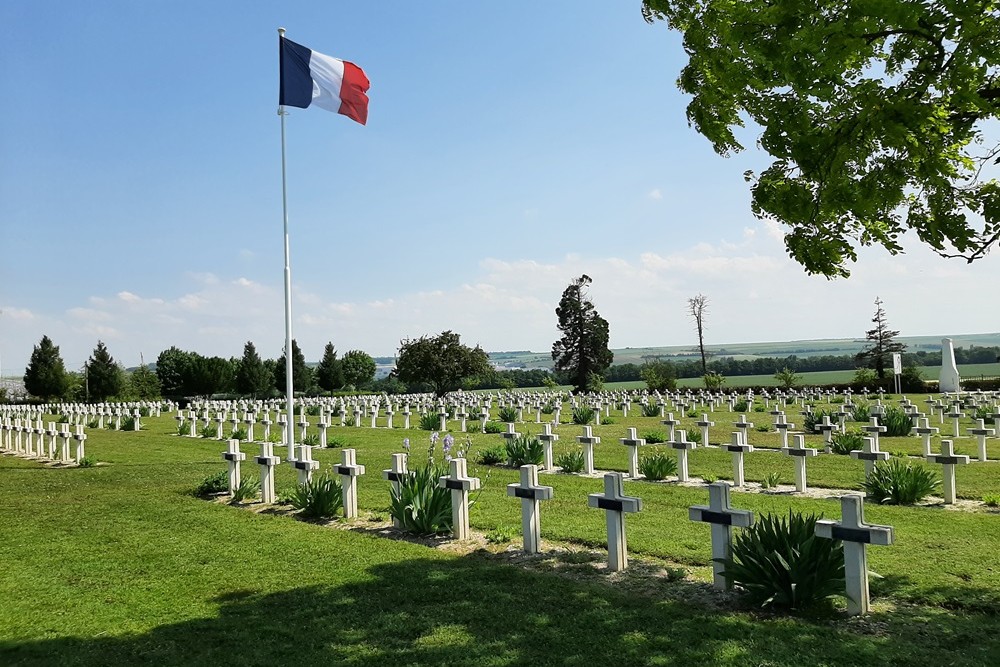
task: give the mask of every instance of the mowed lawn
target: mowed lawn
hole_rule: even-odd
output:
[[[866,507],[867,520],[896,527],[896,545],[869,548],[876,611],[865,620],[847,619],[840,611],[804,617],[775,615],[741,607],[737,598],[714,595],[709,588],[709,529],[687,520],[687,506],[708,502],[705,487],[627,480],[625,492],[644,498],[644,512],[628,517],[629,548],[635,567],[619,575],[606,575],[585,547],[604,548],[604,513],[587,507],[586,494],[601,491],[600,478],[543,474],[541,482],[555,487],[555,498],[542,506],[542,532],[549,554],[526,560],[515,558],[517,544],[457,549],[385,538],[376,532],[387,517],[388,485],[380,477],[406,436],[412,441],[411,465],[419,464],[428,444],[428,431],[333,427],[329,435],[354,448],[368,472],[360,481],[361,518],[346,530],[299,521],[283,512],[260,511],[194,498],[190,492],[206,475],[224,469],[222,441],[177,437],[172,416],[164,415],[138,433],[88,430],[87,453],[103,463],[94,469],[56,468],[9,456],[0,459],[0,665],[280,665],[284,664],[633,665],[1000,665],[1000,639],[994,629],[1000,606],[1000,515],[979,505],[973,511],[928,507]],[[520,533],[519,502],[506,496],[505,486],[518,478],[514,469],[469,464],[485,486],[470,514],[474,530]],[[626,470],[626,449],[617,443],[630,425],[642,432],[663,429],[658,418],[633,416],[598,428],[597,468]],[[784,514],[791,508],[840,518],[837,500],[732,492],[734,507]],[[808,461],[810,486],[855,490],[863,477],[863,465],[845,456],[823,455]],[[1000,489],[1000,441],[989,442],[990,461],[959,468],[959,497],[975,500]],[[792,460],[776,451],[778,434],[751,432],[751,442],[761,449],[746,458],[748,481],[776,471],[785,483],[792,480]],[[712,447],[692,452],[691,474],[707,478],[731,476],[729,455]],[[723,410],[714,414],[710,442],[727,441],[737,416]],[[917,438],[883,438],[883,450],[918,454]],[[562,423],[556,454],[574,448],[580,427]],[[471,434],[474,451],[500,443],[499,435]],[[315,452],[324,469],[340,460],[337,448]],[[280,466],[278,489],[292,485],[292,470]],[[974,439],[958,438],[958,450],[973,454]],[[680,581],[654,574],[676,568],[686,573]],[[750,420],[768,424],[769,414],[750,413]],[[517,429],[538,433],[540,425],[523,424]],[[256,474],[256,465],[244,464],[244,474]]]

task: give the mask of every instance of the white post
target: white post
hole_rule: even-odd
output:
[[[525,465],[520,467],[520,484],[507,484],[507,495],[521,499],[522,517],[523,549],[525,553],[533,554],[539,553],[541,543],[539,501],[553,498],[553,487],[538,485],[538,468],[534,465]]]
[[[344,518],[356,518],[358,513],[357,504],[357,477],[365,474],[365,466],[356,464],[356,449],[342,449],[342,464],[336,467],[336,472],[341,478]]]
[[[726,482],[715,482],[709,485],[709,506],[693,506],[689,508],[689,517],[691,521],[705,522],[711,524],[711,536],[713,567],[713,586],[717,589],[726,590],[731,587],[723,573],[725,569],[724,560],[730,557],[731,549],[731,526],[748,527],[753,524],[753,512],[744,510],[733,510],[730,505],[730,485]]]

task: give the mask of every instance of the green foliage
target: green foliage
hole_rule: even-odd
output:
[[[582,450],[572,450],[562,453],[556,457],[554,462],[557,467],[561,468],[561,471],[565,473],[578,473],[583,471],[585,462],[584,458],[584,454]]]
[[[337,437],[329,437],[328,435],[326,446],[326,448],[342,448],[347,446],[347,442]]]
[[[555,411],[555,406],[553,402],[550,401],[546,403],[541,407],[541,413],[545,415],[552,415]]]
[[[609,416],[606,416],[601,418],[600,423],[602,425],[612,425],[616,423],[615,419]]]
[[[659,417],[660,413],[660,407],[653,403],[642,405],[641,412],[644,417]]]
[[[199,432],[201,438],[211,439],[215,437],[217,433],[217,428],[210,424],[209,424],[202,427]]]
[[[276,379],[272,371],[260,357],[252,341],[247,341],[244,347],[243,357],[235,365],[234,388],[240,395],[247,395],[255,398],[268,395],[276,385]],[[281,391],[284,389],[284,378],[282,374],[281,383]]]
[[[90,468],[96,466],[97,460],[90,456],[83,456],[78,462],[78,468]]]
[[[913,505],[934,492],[941,483],[934,473],[923,465],[897,459],[876,462],[872,472],[863,483],[866,496],[876,502],[888,504]]]
[[[803,415],[803,427],[806,432],[814,434],[820,433],[816,426],[823,424],[823,417],[830,417],[831,424],[836,424],[838,420],[833,409],[817,409]]]
[[[121,425],[121,430],[126,431],[135,431],[135,418],[132,416],[127,416],[122,418]]]
[[[787,367],[785,367],[775,373],[774,377],[780,387],[784,389],[791,389],[797,386],[803,378]]]
[[[60,355],[59,347],[54,345],[48,336],[43,336],[39,344],[34,347],[28,366],[23,377],[24,386],[26,391],[33,396],[48,400],[62,397],[67,391],[69,383],[63,360]]]
[[[322,410],[321,406],[317,405],[312,405],[307,407],[305,411],[307,416],[311,416],[318,417]]]
[[[874,370],[870,368],[858,368],[855,372],[851,383],[853,387],[860,389],[865,387],[872,388],[878,384],[878,379]],[[844,403],[843,398],[838,398],[837,403]]]
[[[509,525],[502,525],[486,531],[485,537],[488,543],[495,544],[503,544],[510,543],[517,534],[519,530]]]
[[[228,492],[228,472],[224,470],[212,474],[205,477],[194,490],[194,495],[201,497],[205,497],[220,493]]]
[[[512,423],[517,421],[517,409],[513,406],[504,406],[499,408],[498,413],[498,420],[501,422]]]
[[[439,415],[432,412],[428,412],[420,416],[419,423],[419,429],[430,431],[435,431],[439,429],[440,423]]]
[[[747,126],[762,129],[751,134],[773,161],[761,174],[746,173],[752,185],[752,213],[784,224],[786,251],[809,272],[829,276],[848,276],[847,263],[857,260],[856,246],[878,244],[894,255],[901,251],[900,238],[909,231],[940,255],[981,259],[1000,237],[1000,189],[990,170],[998,148],[995,134],[990,131],[1000,113],[998,80],[997,7],[990,3],[917,3],[900,0],[878,2],[804,3],[794,0],[751,0],[721,3],[692,0],[643,0],[646,21],[664,20],[683,35],[688,61],[677,81],[682,91],[692,96],[686,118],[724,156],[743,149],[733,129]]]
[[[112,397],[119,396],[122,392],[125,380],[124,371],[120,365],[115,362],[102,341],[98,341],[97,345],[86,365],[87,390],[91,400],[102,402]]]
[[[849,455],[851,451],[859,451],[863,448],[864,442],[864,437],[863,433],[857,430],[852,429],[844,432],[834,431],[831,437],[831,452],[835,454],[845,455]]]
[[[758,432],[766,433],[771,430],[771,426],[767,424],[760,424],[755,426],[754,430]]]
[[[493,421],[489,421],[484,424],[483,429],[484,433],[491,434],[497,434],[505,432],[505,428],[503,424],[499,422]]]
[[[293,508],[300,511],[300,517],[314,519],[328,519],[336,516],[343,506],[341,484],[330,475],[330,470],[325,470],[322,475],[313,475],[308,483],[299,485],[290,493],[289,503]]]
[[[693,429],[687,432],[687,440],[694,443],[701,444],[702,442],[702,434],[700,430],[695,430]]]
[[[773,471],[772,472],[766,473],[761,482],[762,488],[766,490],[774,489],[778,487],[780,483],[780,473]]]
[[[248,436],[247,429],[242,427],[238,427],[233,429],[229,437],[231,439],[242,441],[246,441]]]
[[[149,369],[147,365],[141,365],[128,374],[126,384],[128,393],[131,399],[136,400],[151,400],[159,398],[161,394],[161,387],[160,382],[155,373]],[[149,416],[148,412],[141,416]]]
[[[306,364],[304,356],[295,339],[292,339],[292,361],[293,391],[303,393],[308,392],[313,383],[312,371]],[[272,376],[275,389],[284,396],[286,389],[286,356],[283,352],[276,362]]]
[[[255,499],[260,493],[260,482],[258,478],[254,476],[241,476],[240,483],[233,491],[231,498],[232,502],[244,502],[248,500]]]
[[[992,415],[995,409],[988,405],[978,405],[970,416],[974,419],[982,419],[987,422],[992,419]]]
[[[703,381],[707,390],[716,391],[721,389],[726,382],[725,376],[715,371],[711,371],[703,375]]]
[[[1000,507],[1000,494],[985,494],[982,496],[982,500],[985,505],[992,508]]]
[[[704,474],[702,478],[705,483],[709,484],[713,483],[718,480],[718,476],[711,474]]]
[[[337,353],[332,342],[328,342],[324,349],[324,353],[319,364],[315,369],[315,379],[318,386],[322,389],[331,392],[336,390],[344,386],[345,382],[343,370],[341,362],[337,358]]]
[[[653,445],[666,442],[667,436],[665,432],[658,430],[650,430],[642,434],[642,439],[644,439],[647,444]]]
[[[676,458],[663,452],[658,452],[640,457],[638,469],[641,474],[647,479],[653,481],[659,481],[664,479],[677,473],[677,462]]]
[[[186,421],[181,421],[183,422],[178,422],[176,429],[176,434],[180,436],[184,436],[188,434],[190,427]],[[88,428],[96,428],[96,423],[92,427],[88,422]]]
[[[851,412],[851,420],[855,422],[866,423],[870,421],[870,405],[866,402],[862,401],[858,401]]]
[[[754,603],[764,606],[785,609],[799,609],[808,608],[835,595],[842,595],[845,587],[843,550],[840,541],[816,537],[815,528],[818,517],[790,511],[787,519],[768,514],[761,515],[753,525],[734,536],[730,558],[716,560],[724,565],[724,575],[730,583],[740,586]]]
[[[866,332],[866,338],[870,342],[868,346],[856,355],[856,360],[874,370],[878,381],[881,381],[887,377],[886,368],[891,368],[893,353],[900,353],[906,350],[906,345],[893,340],[899,335],[898,331],[889,330],[881,300],[877,297],[875,301],[876,312],[872,320],[876,327]]]
[[[460,335],[451,331],[445,331],[437,336],[426,336],[413,340],[406,340],[402,342],[396,361],[396,373],[400,379],[409,384],[425,384],[431,387],[436,396],[442,396],[449,392],[462,388],[463,380],[489,374],[493,370],[486,352],[478,345],[473,348],[461,344]]]
[[[734,403],[733,410],[738,413],[746,413],[750,407],[747,399],[741,399]]]
[[[486,465],[497,465],[507,461],[507,451],[505,447],[501,445],[495,445],[481,450],[479,454],[479,463]]]
[[[649,391],[672,391],[676,389],[677,385],[677,373],[675,367],[671,362],[663,360],[652,360],[643,364],[640,370],[640,376],[642,380],[646,382]],[[658,408],[655,414],[645,416],[658,416],[659,411]]]
[[[888,406],[879,421],[882,426],[887,427],[883,437],[900,437],[909,435],[912,429],[912,423],[910,417],[905,413],[903,409],[895,406]]]
[[[528,435],[520,435],[514,438],[508,438],[505,442],[506,457],[509,465],[516,468],[528,464],[541,465],[544,460],[544,448],[541,441],[536,437]]]
[[[444,466],[436,467],[429,464],[420,469],[411,471],[398,483],[398,492],[395,487],[390,487],[390,514],[403,530],[420,535],[427,535],[448,532],[452,527],[452,506],[450,490],[438,486],[439,478],[448,474],[448,470]]]
[[[563,336],[553,344],[551,352],[555,370],[566,375],[577,393],[585,392],[593,386],[594,376],[598,376],[611,366],[614,356],[608,347],[609,337],[609,326],[607,321],[598,314],[593,304],[583,290],[593,281],[585,273],[569,285],[564,291],[555,312],[558,320],[557,327]]]
[[[302,439],[301,444],[306,445],[311,447],[315,447],[319,445],[319,434],[315,433],[309,433]]]
[[[578,425],[586,425],[593,422],[595,415],[594,409],[588,406],[578,406],[572,410],[572,423]]]

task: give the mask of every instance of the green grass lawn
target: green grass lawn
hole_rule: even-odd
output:
[[[799,617],[763,614],[710,591],[709,529],[687,520],[687,506],[708,502],[705,487],[627,480],[626,492],[644,499],[644,511],[628,518],[629,548],[635,567],[619,575],[604,575],[587,552],[557,550],[517,566],[502,548],[452,551],[378,536],[373,528],[387,516],[388,487],[379,474],[409,436],[417,463],[427,444],[428,431],[333,427],[331,434],[355,449],[368,472],[360,481],[361,518],[347,531],[296,520],[284,512],[258,511],[195,498],[189,491],[208,474],[224,469],[222,441],[177,437],[172,416],[164,415],[138,433],[90,430],[86,451],[104,464],[88,469],[54,468],[6,455],[0,462],[0,665],[216,665],[349,664],[590,665],[602,662],[630,665],[1000,665],[1000,638],[994,630],[1000,607],[1000,513],[927,507],[866,506],[866,519],[896,527],[896,545],[869,548],[876,612],[863,622],[838,616]],[[543,474],[541,482],[555,487],[555,497],[542,505],[542,533],[547,547],[604,547],[604,514],[587,507],[586,494],[601,491],[600,478]],[[519,502],[506,496],[505,485],[518,479],[514,469],[469,464],[485,482],[470,517],[479,533],[499,528],[520,534]],[[626,470],[626,449],[617,442],[631,425],[642,433],[665,428],[633,411],[627,419],[614,411],[615,424],[597,427],[596,465],[602,470]],[[837,500],[733,491],[733,507],[783,514],[792,508],[840,518]],[[808,461],[810,486],[855,490],[863,478],[863,465],[845,456],[823,455]],[[966,500],[1000,492],[1000,441],[990,441],[990,461],[958,468],[958,493]],[[772,471],[791,482],[792,459],[776,452],[778,434],[751,431],[751,442],[761,450],[746,456],[746,478],[756,481]],[[691,475],[722,478],[730,474],[730,456],[712,447],[692,452]],[[728,440],[737,416],[724,410],[712,414],[711,443]],[[919,439],[883,438],[882,450],[918,454]],[[580,426],[561,424],[555,453],[572,449]],[[679,582],[647,574],[658,567],[684,567],[687,576]],[[500,443],[499,435],[470,434],[475,450]],[[316,451],[323,468],[340,460],[338,449]],[[278,489],[294,483],[291,469],[279,467]],[[957,449],[972,455],[975,440],[962,436]],[[770,415],[750,412],[750,421],[769,424]],[[524,424],[518,430],[540,432],[540,425]],[[800,420],[790,407],[789,422]]]

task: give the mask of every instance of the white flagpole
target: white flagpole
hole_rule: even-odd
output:
[[[285,118],[287,114],[283,105],[279,105],[278,114],[281,120],[281,155],[282,177],[282,196],[284,231],[284,303],[285,325],[285,357],[286,365],[285,372],[287,420],[286,429],[286,441],[288,445],[288,454],[287,459],[290,463],[296,460],[294,421],[293,357],[292,348],[290,253],[287,201],[285,143]],[[284,37],[285,28],[278,28],[279,40]]]

